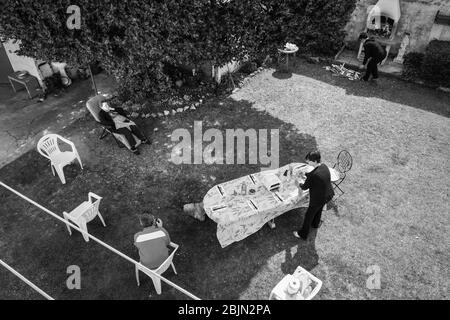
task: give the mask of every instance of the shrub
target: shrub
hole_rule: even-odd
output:
[[[411,80],[421,78],[421,70],[424,57],[424,53],[414,52],[410,52],[405,55],[403,64],[404,68],[403,73],[403,77],[409,80]]]
[[[443,86],[450,87],[450,42],[444,41],[432,40],[426,50],[421,69],[422,74],[424,79],[433,83],[437,83]]]
[[[59,90],[64,89],[64,84],[63,86],[61,75],[58,73],[54,73],[54,74],[44,79],[44,80],[46,87],[46,94],[58,92]]]

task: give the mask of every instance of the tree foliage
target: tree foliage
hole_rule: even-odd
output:
[[[234,59],[240,59],[247,55],[253,56],[271,53],[288,41],[297,43],[303,50],[324,53],[333,53],[342,42],[344,35],[342,30],[355,4],[354,0],[127,0],[104,0],[100,1],[84,0],[5,0],[0,15],[0,35],[5,39],[22,40],[19,54],[47,61],[63,61],[76,66],[84,66],[93,61],[100,61],[105,69],[117,79],[121,87],[135,98],[170,89],[169,77],[163,73],[164,64],[198,66],[207,61],[221,66]],[[71,4],[81,7],[81,30],[69,30],[65,24],[69,16],[66,11]]]

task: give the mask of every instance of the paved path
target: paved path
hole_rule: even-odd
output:
[[[88,97],[92,95],[91,82],[87,80],[80,82],[76,82],[68,89],[57,96],[51,95],[42,103],[37,102],[37,99],[29,100],[24,91],[19,91],[16,95],[9,86],[0,86],[0,167],[16,159],[26,152],[35,147],[36,143],[44,133],[51,132],[56,133],[63,129],[78,118],[84,115],[86,111],[85,104]],[[98,90],[102,92],[109,92],[113,86],[112,80],[107,78],[104,74],[98,74],[96,79]]]

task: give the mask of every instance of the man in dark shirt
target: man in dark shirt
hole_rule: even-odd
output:
[[[366,33],[362,33],[359,38],[360,41],[365,40],[364,45],[364,49],[365,55],[363,63],[365,67],[367,63],[366,74],[361,80],[368,81],[371,75],[374,80],[378,79],[379,75],[378,74],[378,65],[384,60],[386,56],[386,52],[379,42],[378,42],[373,38],[369,38]]]
[[[171,242],[169,234],[166,229],[163,228],[163,224],[161,220],[156,218],[150,214],[146,213],[139,217],[141,225],[144,229],[140,232],[136,233],[134,237],[134,245],[139,249],[140,262],[149,269],[156,269],[169,257],[169,246]]]
[[[140,154],[136,147],[136,141],[133,136],[134,135],[138,137],[142,142],[144,144],[149,144],[148,140],[141,132],[137,126],[133,122],[128,119],[125,111],[121,108],[113,108],[109,106],[109,104],[104,102],[101,107],[102,109],[99,113],[99,117],[102,124],[110,127],[114,129],[114,132],[124,135],[131,147],[131,151],[136,154]],[[115,120],[116,116],[120,118],[119,121]]]
[[[321,155],[319,151],[312,151],[305,157],[308,164],[314,167],[314,170],[307,174],[306,175],[306,180],[304,184],[298,186],[303,190],[309,190],[310,199],[308,208],[304,220],[302,228],[300,231],[294,231],[294,237],[301,238],[306,241],[308,237],[311,226],[316,229],[320,227],[321,218],[323,207],[333,198],[335,194],[331,184],[330,172],[328,168],[325,164],[321,164]]]

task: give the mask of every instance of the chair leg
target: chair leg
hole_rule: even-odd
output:
[[[102,223],[105,228],[106,226],[105,222],[100,212],[98,210],[97,214]]]
[[[171,264],[173,270],[176,275],[177,273],[177,272],[173,262]]]
[[[161,295],[162,293],[161,285],[161,281],[160,279],[153,276],[150,276],[154,285],[156,291],[158,295]]]
[[[77,159],[80,165],[81,169],[83,169],[83,166],[80,158],[78,154],[77,156]]]
[[[66,224],[67,229],[68,229],[70,237],[72,234],[71,229],[69,224]],[[68,214],[64,212],[63,214],[64,218],[65,221],[68,222],[69,222],[67,215]]]
[[[338,198],[344,195],[346,193],[338,186],[340,185],[335,185],[335,191],[337,188],[340,192],[340,196],[339,194]]]
[[[62,184],[66,184],[65,176],[64,175],[63,166],[59,165],[55,167],[55,169],[62,183]]]
[[[55,176],[55,171],[54,166],[55,165],[51,164],[51,169],[54,176]]]
[[[135,273],[137,282],[137,286],[140,286],[139,273],[139,269],[135,264]]]
[[[86,232],[88,232],[86,223],[85,222],[81,222],[83,223],[80,223],[80,229],[81,229]],[[88,236],[84,233],[82,233],[83,237],[86,242],[89,242],[89,236]]]
[[[108,132],[104,127],[103,130],[99,138],[101,140],[103,140],[108,134]]]

